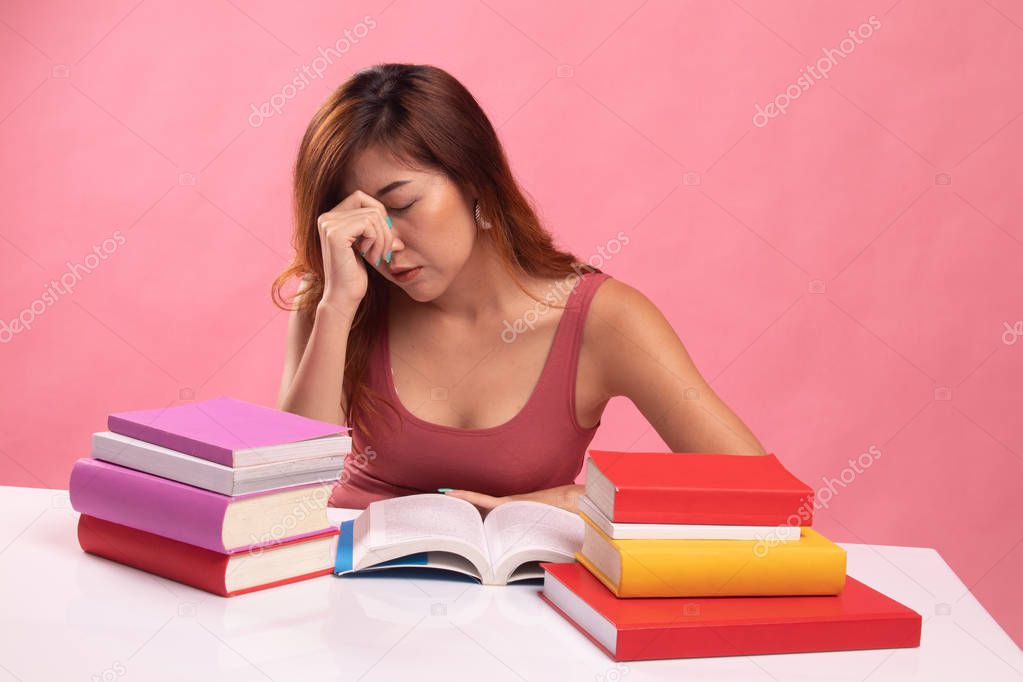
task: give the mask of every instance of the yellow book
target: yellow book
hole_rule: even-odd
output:
[[[618,597],[778,596],[787,595],[832,595],[840,593],[844,587],[846,571],[846,551],[810,527],[802,527],[799,540],[775,541],[769,536],[756,540],[614,539],[607,536],[585,513],[579,513],[586,523],[583,545],[574,557]]]

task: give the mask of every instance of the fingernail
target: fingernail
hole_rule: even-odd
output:
[[[437,488],[438,492],[444,493],[449,492],[454,490],[450,488],[449,488]]]
[[[380,261],[381,259],[379,255],[378,257],[375,264],[377,267],[380,263]]]
[[[388,225],[389,228],[392,228],[392,222],[390,217],[388,216],[386,216],[386,221]]]
[[[386,262],[390,263],[391,257],[391,251],[388,251],[386,255],[385,260]]]

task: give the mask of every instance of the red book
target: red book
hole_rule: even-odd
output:
[[[615,661],[911,647],[919,646],[923,619],[917,612],[848,576],[843,592],[835,596],[761,597],[652,598],[618,599],[580,563],[540,563],[546,572],[540,597]]]
[[[335,527],[311,536],[290,539],[274,545],[232,554],[226,554],[108,521],[82,513],[78,522],[78,541],[84,551],[225,597],[241,594],[331,573],[334,565],[339,529]]]
[[[786,469],[774,454],[759,456],[696,453],[626,452],[590,450],[585,481],[585,494],[610,521],[632,523],[701,524],[771,526],[811,526],[813,515],[813,490]]]

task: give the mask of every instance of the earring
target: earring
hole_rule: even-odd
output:
[[[482,218],[479,202],[480,201],[476,200],[474,212],[476,224],[482,229],[489,229],[492,227],[490,222]]]

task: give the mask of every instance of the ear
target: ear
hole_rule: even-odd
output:
[[[466,205],[469,211],[472,212],[474,208],[475,202],[480,195],[479,188],[470,182],[467,182],[459,187]]]

